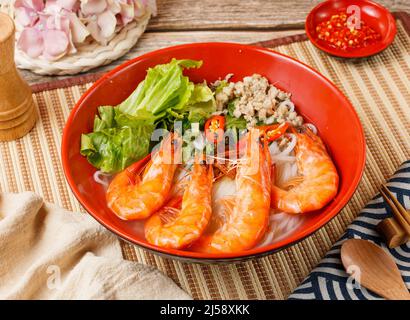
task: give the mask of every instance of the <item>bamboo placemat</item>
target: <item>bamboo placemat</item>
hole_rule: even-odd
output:
[[[344,231],[346,227],[355,217],[359,211],[376,192],[376,188],[391,174],[402,161],[410,158],[410,19],[407,14],[396,14],[398,33],[393,45],[379,55],[366,59],[348,61],[329,56],[319,51],[302,36],[288,37],[259,44],[301,60],[331,79],[348,97],[356,109],[365,130],[367,145],[367,163],[361,184],[350,202],[338,216],[318,232],[296,245],[273,255],[241,264],[212,266],[183,263],[159,257],[126,243],[122,245],[124,256],[128,259],[155,266],[164,272],[196,299],[284,299],[297,286]],[[15,192],[31,190],[43,195],[45,199],[73,211],[84,211],[69,189],[64,177],[60,160],[60,150],[62,129],[71,109],[75,103],[96,78],[96,74],[82,77],[33,86],[33,96],[40,114],[39,122],[29,135],[17,141],[0,144],[1,153],[0,172],[0,192]]]

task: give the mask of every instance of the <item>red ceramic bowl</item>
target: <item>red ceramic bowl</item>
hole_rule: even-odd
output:
[[[348,58],[356,58],[370,56],[380,52],[389,46],[393,42],[396,32],[396,27],[395,20],[388,10],[382,6],[370,0],[329,0],[318,5],[308,14],[305,24],[305,29],[308,37],[313,44],[320,49],[332,55]],[[357,5],[360,9],[361,19],[374,30],[381,34],[381,40],[366,47],[347,51],[340,50],[330,46],[323,41],[317,38],[316,30],[316,26],[322,22],[327,20],[333,15],[341,11],[346,12],[347,8],[352,5]]]
[[[72,111],[65,125],[62,142],[62,159],[64,171],[68,182],[76,197],[90,214],[105,227],[127,241],[162,255],[198,262],[216,262],[237,261],[252,257],[265,255],[292,245],[316,231],[336,215],[346,204],[353,194],[361,178],[365,162],[365,143],[362,126],[352,106],[343,94],[326,78],[309,67],[287,56],[262,48],[244,45],[223,43],[200,43],[172,47],[152,52],[134,59],[118,67],[101,78],[82,96]],[[203,66],[198,69],[188,70],[187,74],[194,82],[213,81],[230,73],[234,73],[233,81],[237,81],[245,76],[257,73],[264,75],[273,83],[282,89],[292,93],[292,98],[299,112],[309,121],[315,124],[328,147],[340,174],[340,185],[338,194],[332,202],[320,211],[308,214],[303,224],[288,237],[274,244],[237,253],[215,254],[208,254],[161,248],[150,244],[145,240],[137,223],[119,220],[107,207],[103,188],[92,179],[95,170],[79,152],[81,134],[91,132],[98,105],[116,105],[125,99],[145,77],[147,68],[163,63],[169,62],[172,58],[185,58],[203,60]]]

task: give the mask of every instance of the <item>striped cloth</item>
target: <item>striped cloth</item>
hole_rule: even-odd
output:
[[[376,195],[361,212],[361,213],[348,228],[347,231],[326,255],[320,263],[295,291],[289,298],[290,299],[350,300],[366,300],[381,299],[379,296],[369,291],[357,284],[353,284],[344,270],[340,257],[340,250],[344,241],[351,238],[365,239],[373,242],[389,251],[394,258],[401,272],[403,278],[408,288],[410,288],[410,242],[404,244],[397,248],[389,249],[375,230],[376,225],[385,218],[392,216],[391,210],[386,204],[380,194]],[[408,209],[410,208],[410,160],[403,163],[387,184],[390,190],[396,197],[401,204]]]

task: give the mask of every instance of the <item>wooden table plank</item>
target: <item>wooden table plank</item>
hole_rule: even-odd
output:
[[[314,6],[323,1],[317,0],[220,0],[203,0],[199,1],[185,0],[157,0],[158,6],[158,16],[153,19],[149,26],[149,30],[163,31],[178,30],[232,30],[279,29],[299,27],[303,25],[305,18],[308,13]],[[410,0],[377,0],[377,2],[385,6],[392,11],[406,11],[410,12]]]
[[[206,42],[213,41],[226,42],[249,43],[268,40],[293,34],[303,33],[303,30],[288,30],[286,31],[220,31],[176,32],[148,32],[143,35],[137,44],[128,54],[109,65],[92,70],[90,73],[95,72],[105,72],[126,61],[142,54],[153,50],[179,44],[195,42]],[[37,75],[29,71],[21,70],[20,71],[23,77],[31,84],[39,83],[65,78],[67,77],[49,77]]]

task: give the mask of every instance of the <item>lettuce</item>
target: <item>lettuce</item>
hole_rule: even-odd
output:
[[[198,123],[203,124],[207,118],[209,118],[216,110],[216,104],[212,90],[205,84],[196,84],[189,102],[186,107],[187,113],[188,113],[187,118],[190,123]]]
[[[202,61],[172,59],[170,63],[159,65],[148,69],[146,77],[129,97],[117,106],[102,106],[98,108],[98,114],[95,118],[93,132],[88,134],[83,134],[81,140],[81,154],[87,157],[88,161],[94,166],[105,172],[112,173],[120,171],[149,153],[152,132],[157,127],[162,127],[171,130],[175,120],[183,120],[188,127],[191,122],[202,122],[212,114],[216,108],[213,94],[206,84],[193,84],[188,77],[183,75],[183,69],[188,68],[197,68],[202,65]]]
[[[87,159],[94,167],[98,168],[104,172],[113,173],[123,170],[131,164],[147,155],[149,151],[151,135],[154,129],[153,125],[131,117],[120,112],[117,108],[110,106],[103,106],[98,108],[98,116],[95,116],[93,132],[88,134],[83,134],[81,138],[81,154],[87,157]]]
[[[150,138],[152,131],[146,126],[131,128],[127,127],[123,128],[112,128],[101,131],[95,132],[85,135],[83,134],[81,138],[81,154],[87,157],[87,159],[94,167],[98,168],[104,172],[113,173],[123,170],[134,162],[142,158],[149,152]]]
[[[158,65],[153,68],[148,69],[146,78],[141,82],[133,93],[123,102],[117,108],[123,113],[131,116],[137,119],[154,123],[167,116],[173,116],[178,115],[181,110],[182,112],[189,101],[196,86],[183,74],[183,68],[197,68],[202,65],[202,61],[186,60],[180,60],[172,59],[171,63]]]
[[[191,123],[198,123],[202,126],[205,122],[205,120],[211,116],[216,110],[216,104],[212,90],[204,83],[199,84],[195,84],[190,98],[185,107],[178,111],[169,111],[166,117],[163,118],[156,123],[158,127],[164,128],[170,131],[174,130],[173,129],[174,121],[182,121],[182,125],[183,129],[188,129],[191,127]]]

